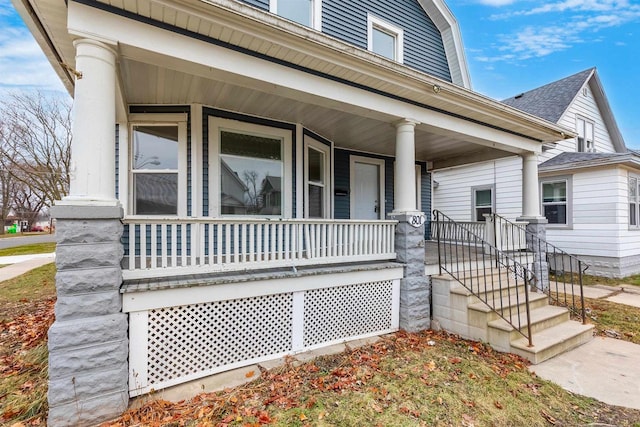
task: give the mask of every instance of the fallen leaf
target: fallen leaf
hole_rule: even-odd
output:
[[[254,376],[255,374],[255,373],[252,369],[252,371],[247,372],[245,375],[246,378],[250,378]]]
[[[300,421],[306,421],[308,419],[307,416],[303,413],[302,412],[299,416]]]
[[[503,408],[502,404],[498,401],[495,401],[494,404],[495,407],[499,409],[503,409]]]

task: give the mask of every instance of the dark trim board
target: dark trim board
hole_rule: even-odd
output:
[[[513,135],[537,142],[542,142],[541,140],[477,120],[453,113],[416,101],[373,88],[292,63],[257,52],[181,28],[127,11],[120,9],[116,7],[93,0],[71,0],[77,3],[115,14],[119,16],[149,25],[178,34],[235,51],[309,74],[359,89],[422,108],[443,114]]]

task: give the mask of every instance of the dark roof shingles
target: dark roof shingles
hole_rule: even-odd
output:
[[[503,103],[520,110],[539,117],[551,122],[557,123],[589,76],[591,75],[593,68],[589,69],[529,91],[519,95],[503,100]]]

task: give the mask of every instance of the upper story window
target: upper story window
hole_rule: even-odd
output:
[[[577,138],[577,152],[595,152],[594,139],[594,123],[586,120],[582,118],[578,117],[576,120],[578,137]]]
[[[131,130],[132,142],[131,164],[133,215],[180,215],[181,200],[183,196],[180,190],[183,179],[183,170],[180,166],[183,162],[186,128],[185,123],[155,123],[151,124],[133,124]]]
[[[399,62],[403,63],[403,30],[395,26],[372,15],[368,15],[368,50],[380,55]]]
[[[320,31],[321,29],[321,22],[322,0],[270,0],[270,12],[274,13],[285,18]]]

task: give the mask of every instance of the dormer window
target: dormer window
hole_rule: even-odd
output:
[[[395,26],[372,15],[368,15],[368,50],[377,54],[398,62],[403,62],[403,30]]]
[[[577,140],[577,152],[595,152],[594,139],[594,123],[586,120],[582,118],[578,117],[577,120],[577,131],[578,135]]]
[[[321,16],[322,0],[270,0],[270,12],[303,25],[313,28],[320,31],[321,29]]]

